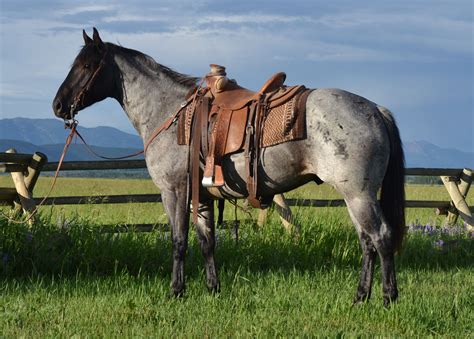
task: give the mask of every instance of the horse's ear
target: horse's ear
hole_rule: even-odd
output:
[[[86,45],[93,42],[93,40],[89,37],[85,31],[84,29],[83,32],[83,37],[85,45]]]
[[[96,28],[94,26],[93,28],[93,41],[96,46],[100,48],[103,47],[104,44],[100,37],[98,32]]]

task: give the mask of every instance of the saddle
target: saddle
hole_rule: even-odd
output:
[[[245,153],[248,199],[252,206],[262,208],[262,200],[257,191],[257,171],[259,163],[260,149],[288,141],[306,138],[305,113],[306,99],[311,91],[302,86],[285,86],[286,73],[278,72],[265,82],[259,91],[255,92],[239,86],[236,81],[226,77],[225,67],[211,64],[211,71],[204,78],[206,86],[195,90],[193,94],[194,99],[180,114],[178,121],[178,144],[185,145],[191,145],[192,151],[191,165],[193,186],[192,191],[193,207],[198,202],[199,190],[199,178],[200,154],[205,163],[202,184],[206,188],[223,186],[225,182],[222,170],[222,160],[224,156],[241,151]]]

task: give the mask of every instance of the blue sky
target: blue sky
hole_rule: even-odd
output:
[[[288,84],[304,84],[308,87],[337,87],[356,93],[391,109],[396,116],[404,141],[425,140],[443,147],[453,147],[467,151],[474,151],[473,129],[474,125],[473,87],[474,79],[473,4],[472,0],[326,1],[226,1],[178,1],[41,1],[1,0],[0,49],[0,118],[24,117],[39,118],[52,118],[51,102],[83,42],[81,32],[84,27],[90,34],[93,26],[97,27],[103,39],[145,52],[159,62],[180,72],[196,76],[206,74],[210,62],[226,65],[229,74],[246,87],[257,89],[273,72],[286,71]],[[130,132],[132,128],[120,107],[114,100],[107,100],[79,113],[79,120],[83,126],[108,125]]]

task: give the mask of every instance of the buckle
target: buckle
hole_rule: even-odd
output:
[[[78,121],[74,119],[64,119],[64,128],[67,129],[71,129],[76,126],[78,125]]]

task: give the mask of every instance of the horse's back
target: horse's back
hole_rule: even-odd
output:
[[[308,97],[307,106],[307,146],[312,147],[312,153],[316,174],[324,181],[339,186],[345,182],[358,182],[362,185],[370,184],[379,187],[384,176],[390,151],[390,145],[386,127],[376,104],[362,97],[340,89],[317,89]]]

